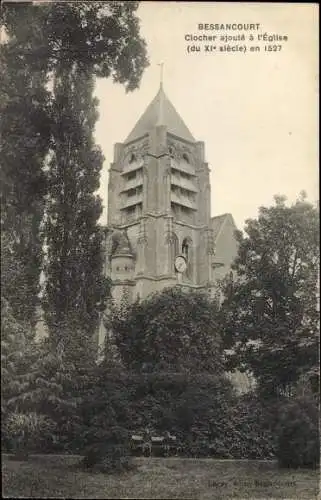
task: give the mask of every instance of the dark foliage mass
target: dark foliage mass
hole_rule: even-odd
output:
[[[319,256],[319,211],[317,207],[308,203],[303,194],[292,206],[287,206],[283,197],[276,197],[275,206],[260,209],[258,218],[246,222],[245,235],[238,233],[239,247],[238,256],[234,265],[235,277],[233,281],[228,280],[223,287],[226,297],[221,310],[221,329],[225,348],[229,348],[228,368],[238,367],[253,373],[257,381],[262,397],[291,396],[299,380],[307,371],[318,365],[319,319],[317,308],[319,287],[318,282]]]
[[[285,402],[280,409],[280,414],[276,431],[276,453],[280,466],[288,468],[296,468],[301,467],[316,468],[320,463],[320,447],[319,424],[319,409],[318,404],[315,398],[308,394]]]
[[[114,81],[125,85],[127,90],[134,90],[139,85],[143,72],[147,65],[146,45],[140,34],[139,20],[136,14],[139,2],[115,2],[111,1],[101,2],[80,2],[74,3],[59,2],[40,4],[23,3],[14,5],[6,4],[2,9],[2,22],[11,38],[11,42],[7,49],[8,53],[21,59],[34,71],[45,64],[50,71],[54,71],[62,66],[69,68],[75,61],[84,69],[92,68],[95,75],[102,77],[111,77]]]
[[[10,31],[11,21],[6,19],[11,9],[7,7],[2,7],[1,28],[6,27],[9,32],[8,42],[1,46],[0,67],[2,84],[0,94],[1,132],[0,137],[1,159],[1,240],[3,253],[1,253],[1,292],[10,305],[17,320],[29,321],[34,324],[36,320],[37,295],[39,290],[39,280],[42,262],[42,241],[40,230],[44,207],[44,198],[46,191],[46,177],[43,167],[50,143],[50,104],[49,93],[46,87],[48,80],[48,68],[46,60],[42,65],[32,66],[28,65],[21,52],[21,44],[26,43],[28,30],[33,26],[33,33],[28,43],[35,46],[42,43],[42,33],[35,29],[39,18],[31,15],[31,8],[27,9],[24,21],[12,20],[18,32],[14,28]]]
[[[99,184],[99,174],[102,164],[102,155],[93,140],[97,104],[93,98],[94,77],[109,77],[125,86],[128,91],[136,89],[147,64],[146,45],[141,37],[136,2],[54,2],[42,3],[5,3],[1,10],[2,45],[1,50],[1,75],[3,84],[0,93],[1,131],[1,230],[5,253],[1,263],[3,273],[2,292],[18,320],[36,322],[36,308],[39,303],[39,280],[43,265],[43,244],[49,244],[49,256],[58,260],[54,246],[61,243],[58,237],[64,225],[65,234],[70,229],[66,214],[83,229],[82,244],[87,237],[89,248],[84,249],[79,242],[80,236],[62,244],[62,252],[70,252],[73,262],[67,266],[64,275],[65,258],[60,268],[51,271],[51,288],[55,287],[57,280],[74,280],[74,276],[69,276],[77,258],[74,247],[78,246],[83,265],[87,251],[88,266],[93,262],[93,276],[90,283],[85,281],[85,288],[93,292],[93,297],[87,292],[86,312],[91,316],[98,295],[102,292],[103,286],[98,277],[100,237],[98,233],[97,223],[101,210],[100,200],[93,194]],[[80,280],[73,289],[77,302],[85,280]],[[43,227],[45,215],[49,214],[49,227]],[[62,306],[53,300],[52,309]],[[68,199],[63,196],[73,187]],[[75,184],[69,182],[74,176]],[[62,293],[57,286],[57,295]],[[53,225],[57,232],[53,236]],[[86,218],[85,228],[81,226]],[[77,201],[78,191],[81,195]]]
[[[167,454],[191,457],[211,456],[217,458],[272,458],[274,450],[273,438],[264,416],[263,407],[256,397],[238,398],[227,380],[222,377],[205,374],[197,374],[159,372],[140,374],[136,372],[118,371],[106,371],[101,377],[99,390],[92,405],[87,401],[84,408],[85,419],[87,430],[81,438],[86,440],[89,460],[92,455],[99,454],[103,448],[103,443],[110,443],[110,452],[115,445],[115,436],[126,445],[126,457],[129,452],[128,447],[131,435],[141,435],[146,449],[140,448],[139,454],[150,453],[163,456]],[[176,437],[168,451],[160,445],[153,445],[149,452],[148,445],[152,436],[165,437],[169,434]]]
[[[182,292],[180,288],[171,288],[129,307],[124,301],[121,306],[112,309],[108,324],[112,331],[123,362],[130,369],[147,371],[163,369],[178,372],[182,370],[217,373],[221,370],[222,362],[220,337],[218,331],[217,306],[201,293]]]
[[[98,223],[101,212],[101,200],[96,196],[103,157],[93,138],[94,129],[97,118],[97,102],[93,95],[95,77],[110,77],[130,91],[137,88],[147,63],[146,46],[141,36],[136,2],[71,2],[25,3],[6,3],[1,9],[1,75],[3,83],[0,94],[1,130],[1,232],[3,251],[1,255],[2,286],[1,293],[5,305],[2,366],[5,384],[2,393],[6,442],[29,448],[73,449],[83,423],[79,410],[84,395],[91,391],[95,380],[96,356],[92,340],[110,285],[102,276],[101,230]],[[49,339],[40,343],[34,341],[39,301],[39,283],[42,270],[46,278],[46,292],[42,302],[49,330]],[[52,437],[51,442],[44,443],[39,436],[48,432]]]
[[[97,103],[93,96],[94,85],[92,73],[81,70],[74,64],[72,69],[60,71],[55,77],[53,93],[54,99],[52,110],[52,146],[47,177],[49,194],[47,199],[44,226],[47,252],[45,265],[46,287],[43,303],[47,322],[52,338],[56,337],[57,343],[60,339],[59,332],[63,331],[61,325],[71,322],[76,335],[78,329],[86,330],[89,338],[98,327],[99,316],[105,307],[105,301],[108,289],[108,282],[102,275],[102,231],[98,224],[102,209],[101,199],[95,194],[99,186],[100,173],[102,166],[102,156],[92,137],[97,116]]]

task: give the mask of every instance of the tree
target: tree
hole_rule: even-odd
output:
[[[140,37],[139,19],[136,15],[139,3],[122,1],[90,2],[82,1],[75,3],[58,2],[43,4],[27,2],[16,4],[5,4],[2,9],[2,24],[6,29],[9,36],[17,39],[17,47],[19,54],[27,66],[32,65],[46,66],[51,73],[62,67],[69,68],[75,61],[83,68],[90,68],[97,77],[111,77],[114,81],[125,85],[127,91],[131,91],[137,88],[144,70],[148,64],[145,41]]]
[[[52,154],[48,175],[49,181],[45,229],[48,252],[46,270],[47,280],[45,302],[46,317],[53,336],[60,336],[60,323],[66,323],[70,317],[74,329],[79,325],[90,336],[96,330],[100,313],[104,310],[108,283],[102,276],[102,232],[97,223],[102,211],[101,200],[94,194],[99,186],[99,179],[103,158],[93,139],[94,128],[97,117],[97,100],[93,97],[94,87],[94,76],[112,76],[114,80],[126,84],[128,90],[135,88],[147,63],[144,43],[139,35],[139,26],[135,14],[138,4],[112,3],[83,3],[77,4],[57,4],[49,13],[47,19],[49,26],[54,26],[54,44],[49,36],[49,57],[52,64],[54,80],[52,118]]]
[[[62,433],[74,413],[73,431],[79,422],[77,410],[84,394],[94,379],[94,355],[92,349],[92,335],[97,325],[99,314],[103,309],[108,283],[102,278],[101,230],[97,222],[101,212],[101,201],[94,193],[98,188],[102,156],[93,139],[97,103],[93,97],[95,77],[110,77],[115,81],[124,85],[127,91],[136,89],[147,63],[146,46],[139,33],[139,21],[136,15],[138,2],[86,2],[70,3],[60,2],[41,4],[31,3],[5,4],[2,10],[1,28],[6,34],[2,52],[5,84],[0,104],[5,115],[3,141],[4,159],[2,200],[3,212],[2,225],[5,230],[6,253],[2,265],[5,270],[5,296],[12,305],[14,316],[34,322],[44,241],[47,249],[46,260],[47,285],[44,305],[50,329],[50,338],[33,350],[39,357],[30,359],[20,375],[28,381],[18,387],[9,402],[20,408],[27,408],[53,415]]]
[[[49,188],[46,181],[47,158],[53,142],[53,148],[57,147],[52,130],[58,123],[52,112],[57,110],[57,103],[51,106],[52,97],[49,83],[72,70],[75,63],[79,75],[83,72],[88,82],[92,76],[112,77],[115,82],[124,84],[127,90],[136,89],[147,63],[146,46],[139,32],[139,21],[135,14],[138,7],[138,2],[83,2],[71,3],[59,2],[43,4],[26,2],[17,4],[7,4],[2,8],[1,29],[5,34],[1,57],[4,86],[0,99],[2,115],[2,151],[3,155],[2,184],[2,229],[9,232],[10,250],[16,261],[20,261],[21,265],[16,267],[17,275],[13,278],[18,287],[9,286],[4,292],[14,307],[16,316],[24,319],[28,316],[34,322],[42,260],[41,223],[44,211],[44,199]],[[72,145],[69,139],[64,142],[65,151]],[[89,81],[89,88],[93,91],[93,84]],[[91,116],[89,122],[94,123]]]
[[[30,445],[40,451],[39,446],[45,445],[52,449],[54,442],[54,434],[56,434],[57,447],[70,449],[77,444],[79,434],[83,433],[82,401],[92,390],[97,378],[97,366],[95,362],[94,353],[88,350],[88,338],[80,331],[76,337],[65,328],[66,346],[61,343],[56,346],[48,339],[36,342],[34,338],[32,329],[27,325],[17,321],[13,316],[7,301],[2,298],[2,312],[1,365],[2,383],[1,400],[4,436],[7,436],[7,445],[18,437],[9,433],[15,429],[25,431],[21,444],[27,449]],[[51,429],[57,428],[58,432],[51,432],[51,441],[41,442],[37,426],[37,414],[39,418],[39,424],[46,422],[51,424]],[[30,439],[24,443],[29,434]],[[28,423],[32,423],[31,428]]]
[[[53,382],[49,379],[40,389],[44,374],[37,370],[38,363],[43,361],[44,349],[42,345],[35,342],[33,331],[28,322],[17,321],[13,315],[11,306],[6,299],[1,297],[1,378],[2,382],[1,390],[2,436],[4,446],[8,449],[19,451],[27,454],[31,447],[38,447],[47,432],[47,438],[54,425],[50,415],[45,415],[37,405],[40,396],[44,398],[52,397]]]
[[[274,207],[260,207],[258,218],[246,221],[245,236],[238,232],[239,252],[233,267],[236,277],[234,281],[225,282],[224,291],[226,298],[221,309],[221,322],[225,348],[230,349],[231,354],[228,359],[228,366],[251,371],[256,378],[260,389],[266,395],[289,395],[302,374],[318,363],[317,355],[318,337],[317,287],[319,259],[319,216],[318,209],[306,201],[304,194],[291,206],[287,206],[283,197],[276,197]]]
[[[32,373],[27,389],[17,397],[24,401],[27,406],[40,414],[50,417],[59,431],[55,438],[56,444],[60,449],[71,450],[77,450],[80,442],[79,437],[83,431],[83,417],[81,408],[85,397],[92,390],[97,378],[96,372],[97,368],[95,360],[96,349],[93,341],[89,343],[87,333],[78,329],[75,336],[75,329],[69,324],[65,326],[61,325],[65,340],[55,344],[50,337],[42,342],[40,355],[31,366]]]
[[[46,188],[45,176],[43,166],[49,145],[50,129],[48,113],[49,103],[49,94],[45,86],[48,80],[46,64],[40,65],[38,60],[28,64],[21,53],[22,45],[42,45],[43,35],[38,29],[39,16],[31,15],[31,10],[20,7],[26,16],[22,19],[18,15],[14,22],[15,30],[6,20],[9,4],[2,8],[2,18],[1,29],[7,28],[7,40],[2,43],[0,60],[2,83],[0,95],[1,133],[0,145],[1,149],[1,232],[5,250],[2,260],[2,294],[10,303],[13,313],[18,320],[29,321],[34,324],[36,320],[36,308],[38,301],[39,281],[42,259],[42,242],[40,234],[40,226],[42,218]]]
[[[19,382],[19,365],[25,360],[29,337],[28,332],[23,324],[19,323],[13,316],[9,303],[4,297],[1,297],[1,378],[2,382],[1,389],[1,412],[5,420],[8,410],[8,400],[20,389],[21,385]]]
[[[215,306],[204,294],[193,292],[187,293],[178,288],[170,288],[152,296],[141,302],[137,302],[128,307],[123,304],[118,308],[116,307],[111,315],[109,327],[110,326],[124,364],[129,368],[137,370],[166,370],[178,372],[182,370],[219,372],[222,367],[220,341],[218,332],[217,313]]]
[[[53,113],[52,155],[49,166],[48,177],[48,197],[45,226],[47,253],[47,260],[45,271],[47,281],[44,303],[47,322],[51,333],[59,341],[64,329],[62,325],[69,323],[76,330],[80,328],[92,336],[98,325],[99,315],[104,309],[108,283],[102,275],[103,258],[101,249],[102,243],[102,231],[97,223],[102,211],[101,200],[95,193],[99,186],[99,177],[102,164],[102,156],[100,150],[94,145],[93,134],[94,125],[97,118],[97,101],[93,97],[93,78],[90,72],[83,72],[75,63],[71,70],[62,70],[55,80]]]

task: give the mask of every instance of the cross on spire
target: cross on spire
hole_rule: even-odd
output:
[[[159,64],[158,62],[158,66],[160,66],[160,87],[163,87],[163,76],[164,62],[160,62]]]

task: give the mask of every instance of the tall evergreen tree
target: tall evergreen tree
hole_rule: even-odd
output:
[[[124,84],[127,90],[134,90],[138,85],[143,71],[147,64],[146,47],[139,31],[139,21],[136,15],[138,2],[81,2],[73,3],[59,2],[42,4],[26,3],[7,4],[2,8],[1,28],[5,30],[4,46],[2,53],[2,73],[4,85],[0,98],[1,110],[4,117],[2,121],[2,228],[8,231],[7,240],[11,243],[10,251],[15,261],[21,260],[21,265],[15,266],[16,276],[11,272],[11,280],[5,283],[4,295],[11,301],[16,317],[34,319],[42,257],[42,243],[40,235],[40,228],[44,207],[43,199],[47,189],[44,165],[48,154],[51,123],[53,117],[53,148],[55,152],[62,137],[55,138],[59,117],[54,115],[61,104],[54,104],[51,113],[47,83],[51,79],[57,82],[76,65],[78,71],[89,76],[112,77],[114,81]],[[51,177],[49,189],[53,186]],[[65,147],[67,142],[65,129]],[[89,82],[91,90],[94,86]]]
[[[4,252],[1,263],[2,271],[2,294],[9,303],[13,314],[17,319],[34,323],[36,319],[36,308],[42,257],[42,245],[40,231],[46,188],[45,176],[43,166],[48,149],[50,136],[49,103],[49,94],[46,89],[48,64],[34,59],[26,60],[24,53],[25,48],[43,44],[43,33],[39,26],[40,20],[39,15],[22,5],[13,18],[11,11],[5,8],[2,17],[2,29],[6,29],[2,44],[0,60],[2,84],[0,94],[1,131],[0,138],[1,160],[1,229]]]
[[[93,334],[98,323],[99,312],[104,310],[107,282],[102,276],[102,254],[101,250],[102,232],[98,224],[102,209],[101,200],[95,193],[99,186],[99,179],[103,158],[99,148],[94,144],[93,131],[97,116],[97,102],[93,95],[94,80],[91,72],[80,68],[75,62],[71,68],[62,68],[55,78],[53,94],[54,98],[52,113],[52,154],[49,166],[48,179],[48,187],[49,191],[46,212],[45,228],[47,252],[47,263],[45,270],[47,281],[44,305],[48,324],[51,334],[55,335],[58,341],[64,325],[72,325],[76,330],[80,328],[89,334]]]

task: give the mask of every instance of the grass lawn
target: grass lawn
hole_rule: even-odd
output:
[[[279,470],[275,462],[243,461],[221,461],[210,459],[152,458],[135,458],[136,469],[123,475],[96,474],[73,470],[71,465],[80,458],[57,456],[35,456],[24,462],[9,460],[6,456],[2,460],[3,484],[2,497],[57,498],[74,498],[127,499],[131,498],[142,499],[180,499],[207,500],[227,498],[258,499],[317,499],[319,483],[319,472],[309,470]]]

